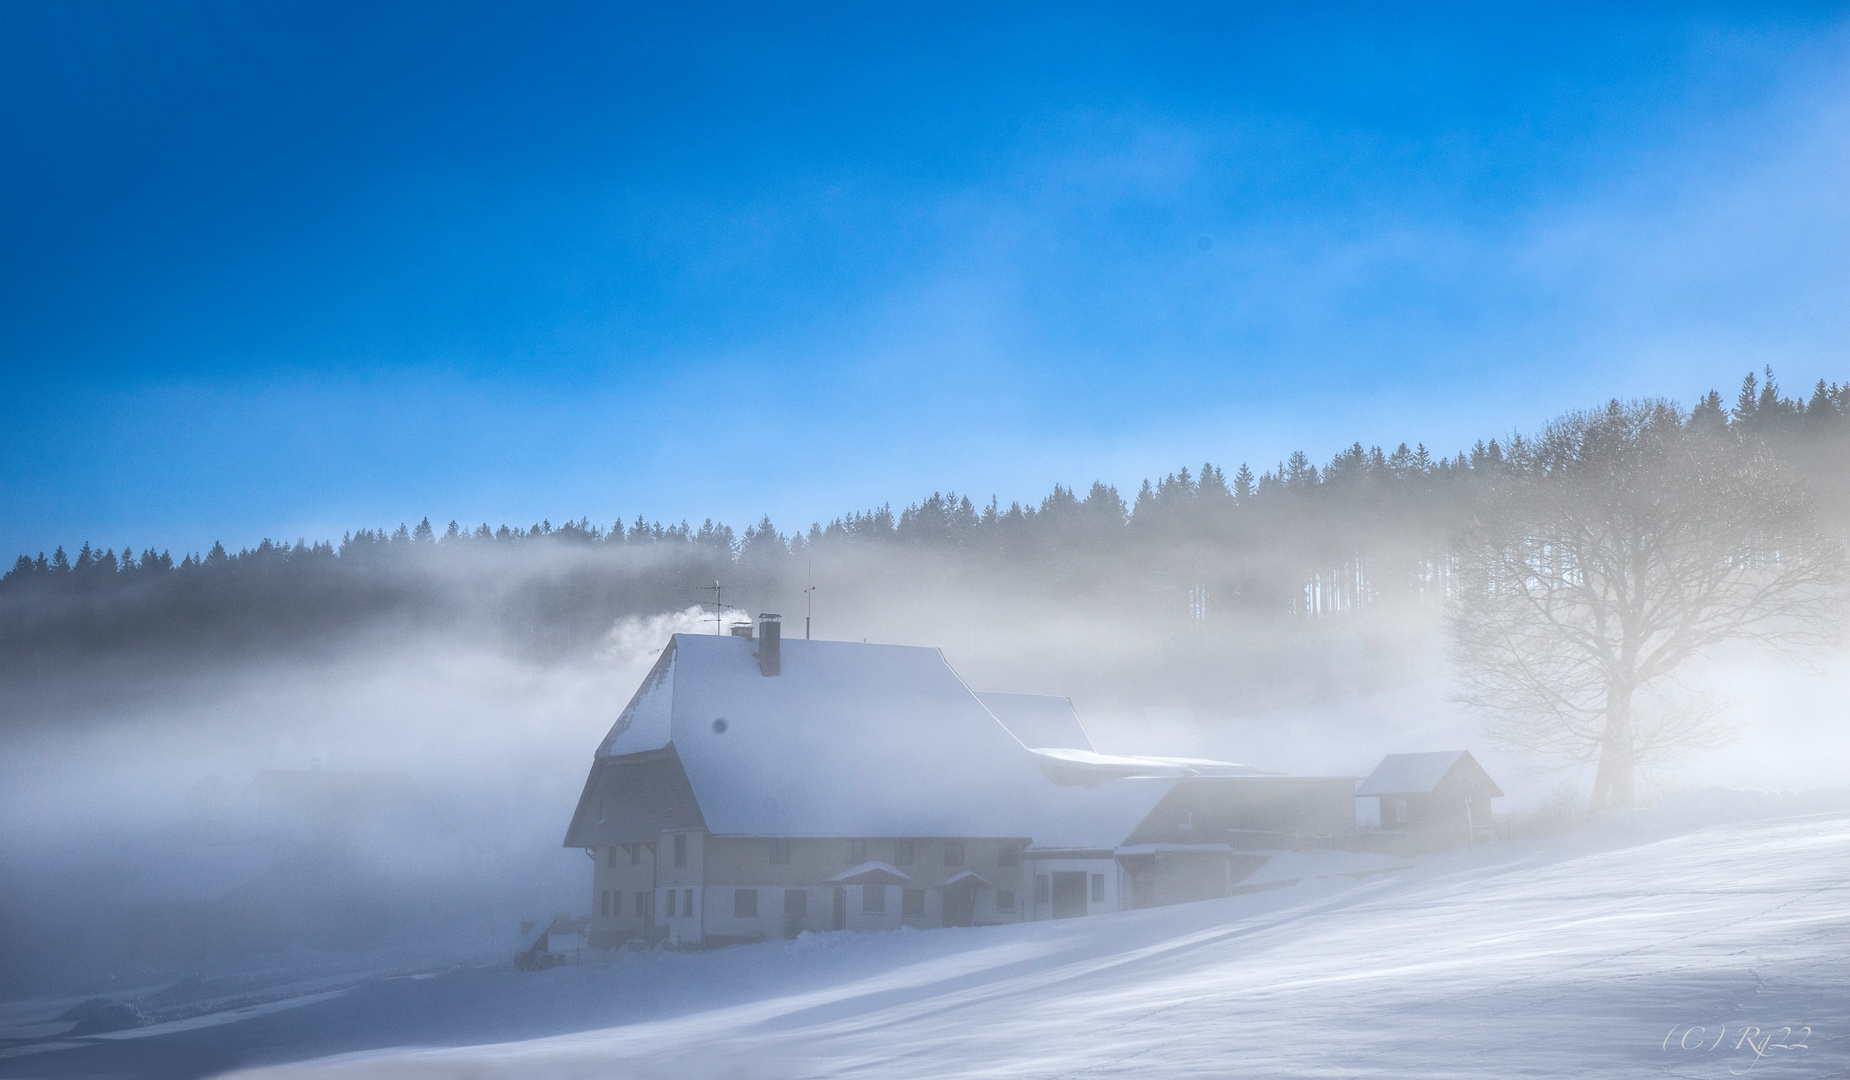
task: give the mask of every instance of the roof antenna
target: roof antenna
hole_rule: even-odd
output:
[[[714,592],[715,615],[714,616],[716,636],[722,636],[723,611],[725,606],[721,602],[722,587],[719,580],[715,578],[714,585],[700,587],[700,591],[710,591]]]
[[[812,600],[816,588],[813,582],[813,555],[809,561],[809,586],[804,590],[806,601],[805,630],[805,640],[810,640]]]

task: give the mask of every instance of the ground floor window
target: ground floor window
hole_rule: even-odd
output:
[[[636,915],[645,916],[652,908],[653,892],[639,891],[636,895]]]
[[[684,889],[682,892],[682,907],[684,916],[693,916],[693,889]]]
[[[611,916],[611,892],[607,890],[601,893],[601,903],[600,910],[601,916],[607,918]]]
[[[1016,910],[1016,896],[1013,890],[997,890],[996,897],[996,911],[1001,912],[1012,912]]]
[[[666,891],[665,898],[665,916],[671,918],[676,916],[676,891],[671,889]]]
[[[1045,875],[1037,875],[1035,879],[1035,900],[1039,903],[1048,903],[1050,892],[1049,877]]]
[[[902,915],[909,916],[923,916],[925,912],[925,892],[921,889],[903,889],[902,894]]]
[[[755,918],[758,914],[758,891],[754,889],[736,889],[734,895],[734,916],[740,918]]]
[[[784,893],[784,915],[789,916],[807,916],[807,889],[796,888],[798,889],[786,889]]]
[[[877,913],[882,914],[886,912],[885,898],[885,886],[877,885],[864,885],[862,889],[862,909],[864,913]]]
[[[1095,902],[1102,902],[1105,898],[1105,874],[1091,874],[1091,900]]]

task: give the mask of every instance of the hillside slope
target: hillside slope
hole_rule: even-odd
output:
[[[905,940],[777,943],[716,953],[684,969],[691,979],[723,978],[728,965],[758,974],[788,952],[829,947],[867,953],[820,980],[812,964],[785,989],[741,1004],[598,1031],[477,1047],[367,1054],[241,1074],[248,1079],[308,1078],[848,1077],[1299,1076],[1417,1075],[1423,1077],[1634,1076],[1841,1075],[1850,1054],[1850,815],[1832,814],[1711,827],[1653,840],[1622,834],[1662,821],[1605,822],[1605,833],[1563,843],[1441,855],[1407,872],[1357,883],[1316,883],[1268,894],[1062,923],[869,937]],[[609,979],[559,981],[559,993],[625,993],[620,963]]]

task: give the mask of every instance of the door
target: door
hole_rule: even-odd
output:
[[[948,886],[944,889],[942,925],[947,927],[974,926],[977,888],[976,882],[967,879]]]
[[[846,926],[846,893],[845,888],[837,886],[833,891],[833,916],[832,927],[836,930],[844,930]]]
[[[1052,916],[1057,919],[1084,916],[1087,910],[1087,874],[1083,871],[1069,872],[1055,872],[1051,874],[1051,894]]]

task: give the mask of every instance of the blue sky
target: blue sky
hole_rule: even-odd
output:
[[[1614,396],[1732,391],[1744,371],[1770,363],[1791,386],[1850,372],[1850,7],[1056,5],[58,4],[0,6],[0,554],[90,542],[190,550],[417,520],[526,523],[546,517],[773,520],[784,528],[941,489],[1024,500],[1100,478],[1124,486],[1202,459],[1265,468],[1299,447],[1321,459],[1350,442],[1423,441],[1442,452]]]

